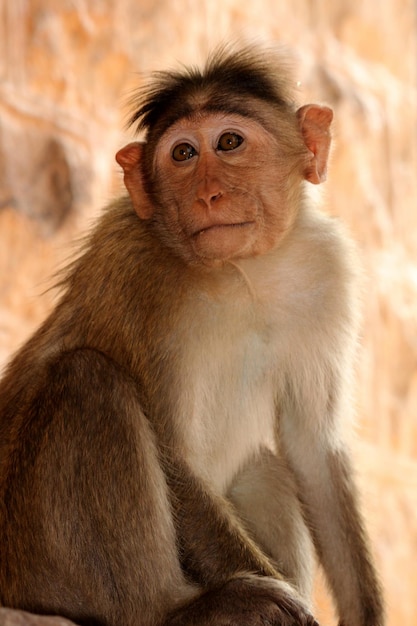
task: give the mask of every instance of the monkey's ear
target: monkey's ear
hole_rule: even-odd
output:
[[[115,158],[119,165],[123,168],[124,174],[124,183],[131,198],[135,210],[138,216],[142,219],[149,219],[153,213],[153,207],[144,189],[143,184],[142,173],[140,165],[143,149],[143,143],[137,142],[132,142],[119,150],[116,154]]]
[[[300,128],[305,144],[309,151],[308,159],[304,169],[304,175],[305,179],[314,184],[318,184],[326,180],[327,170],[327,164],[331,140],[330,127],[333,117],[333,111],[328,107],[311,104],[301,107],[297,112],[297,117],[299,122]]]

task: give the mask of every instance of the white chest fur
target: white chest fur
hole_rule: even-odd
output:
[[[253,453],[263,445],[273,446],[276,414],[285,403],[288,383],[297,397],[296,406],[308,406],[309,420],[316,431],[326,432],[326,407],[329,401],[329,381],[336,378],[341,367],[346,372],[348,367],[341,362],[354,345],[353,322],[350,303],[353,294],[351,280],[353,266],[348,270],[349,248],[341,244],[338,227],[328,218],[306,213],[280,248],[268,255],[242,261],[189,295],[185,308],[187,313],[176,328],[174,350],[177,356],[176,389],[177,422],[182,446],[195,473],[209,477],[211,482],[221,493],[227,488],[234,475]],[[297,424],[286,419],[286,429],[296,428]]]
[[[193,338],[183,346],[178,401],[179,421],[183,430],[181,437],[187,451],[188,461],[198,475],[209,478],[212,485],[221,492],[225,491],[234,475],[250,456],[262,445],[273,446],[273,434],[275,411],[276,387],[274,379],[275,365],[275,352],[271,347],[270,329],[255,311],[253,299],[241,277],[236,275],[231,283],[232,293],[222,293],[209,297],[201,292],[193,304],[194,322],[186,335]]]

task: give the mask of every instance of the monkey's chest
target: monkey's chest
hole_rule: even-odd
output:
[[[183,444],[187,452],[188,461],[198,475],[208,479],[219,492],[224,493],[235,475],[261,446],[273,447],[273,436],[275,413],[275,387],[273,377],[274,368],[271,362],[271,351],[265,338],[254,332],[230,333],[228,340],[223,333],[214,333],[200,350],[196,350],[187,361],[183,371],[187,376],[183,380],[179,398]]]

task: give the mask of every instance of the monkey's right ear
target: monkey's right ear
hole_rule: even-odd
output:
[[[124,174],[124,183],[132,201],[135,210],[138,216],[142,219],[148,219],[152,217],[153,211],[152,205],[144,189],[143,184],[142,173],[140,165],[143,149],[143,143],[137,142],[132,142],[119,150],[116,154],[115,158],[119,165],[123,168]]]

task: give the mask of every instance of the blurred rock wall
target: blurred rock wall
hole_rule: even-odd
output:
[[[121,177],[112,155],[131,136],[122,132],[126,118],[125,99],[140,79],[137,73],[174,65],[176,60],[198,63],[217,42],[246,36],[284,43],[295,53],[299,63],[300,102],[322,101],[335,108],[335,144],[326,193],[326,210],[342,217],[359,243],[367,275],[364,308],[363,349],[358,375],[358,439],[355,448],[367,515],[389,605],[389,626],[415,626],[417,619],[417,130],[416,5],[412,0],[296,0],[292,3],[274,0],[60,0],[0,0],[0,367],[46,314],[53,302],[49,278],[71,253],[71,241],[88,225],[101,206],[121,187]],[[322,626],[334,624],[325,592],[319,582],[317,595]]]

